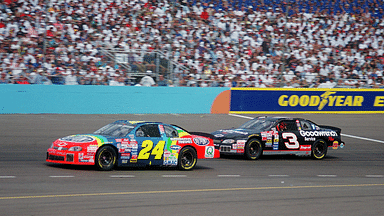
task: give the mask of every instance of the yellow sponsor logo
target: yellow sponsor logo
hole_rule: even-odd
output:
[[[364,100],[364,96],[356,96],[334,95],[337,93],[333,91],[327,91],[320,95],[300,95],[302,96],[296,95],[281,95],[278,100],[278,104],[281,106],[288,106],[293,107],[300,106],[304,107],[309,106],[317,106],[318,110],[322,110],[326,106],[332,107],[333,106],[339,107],[340,106],[355,106],[353,107],[361,106]],[[377,99],[378,106],[384,106],[384,97]],[[375,102],[376,105],[376,99]]]
[[[383,107],[384,105],[384,96],[376,96],[375,99],[374,103],[374,107]]]

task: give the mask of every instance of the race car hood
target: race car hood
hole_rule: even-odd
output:
[[[98,135],[86,134],[80,134],[76,135],[72,135],[57,139],[57,140],[53,142],[53,143],[54,146],[65,147],[80,146],[87,145],[97,145],[98,147],[109,141],[108,140],[107,137],[102,136]]]
[[[222,138],[231,139],[236,138],[247,137],[251,134],[257,133],[262,131],[258,131],[246,129],[241,129],[237,128],[239,129],[224,129],[216,131],[211,134],[217,139],[224,139]]]

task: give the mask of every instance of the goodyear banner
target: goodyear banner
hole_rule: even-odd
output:
[[[230,109],[229,113],[243,114],[282,113],[366,113],[384,113],[384,90],[376,89],[276,89],[254,88],[232,88],[231,91]]]

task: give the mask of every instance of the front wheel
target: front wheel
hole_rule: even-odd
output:
[[[255,160],[259,159],[262,154],[262,149],[263,151],[262,145],[260,141],[260,140],[253,138],[248,141],[245,146],[245,155],[248,159]]]
[[[110,146],[105,146],[101,148],[96,155],[96,159],[95,161],[96,167],[100,170],[105,171],[109,171],[113,169],[116,163],[117,156],[116,152],[114,148]]]
[[[197,162],[197,156],[196,152],[193,148],[189,147],[185,147],[180,151],[178,161],[178,166],[180,170],[192,170],[195,166]]]
[[[322,159],[326,156],[328,147],[327,146],[326,142],[322,140],[319,140],[312,144],[312,146],[311,155],[313,159],[318,159],[318,160]]]

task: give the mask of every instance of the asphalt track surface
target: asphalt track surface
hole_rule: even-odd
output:
[[[240,157],[228,157],[210,160],[199,160],[195,169],[191,171],[181,171],[174,169],[125,168],[106,172],[96,171],[93,167],[83,166],[62,166],[45,163],[45,153],[51,142],[58,138],[77,133],[90,133],[104,125],[118,119],[160,121],[179,125],[190,131],[212,132],[218,129],[239,126],[255,115],[240,116],[232,115],[63,115],[46,114],[38,115],[19,115],[0,115],[0,215],[382,215],[384,211],[384,132],[383,128],[384,114],[350,115],[323,114],[293,115],[310,119],[317,123],[341,127],[346,147],[341,150],[330,150],[325,160],[317,161],[306,157],[284,156],[266,156],[256,161],[250,161]]]

